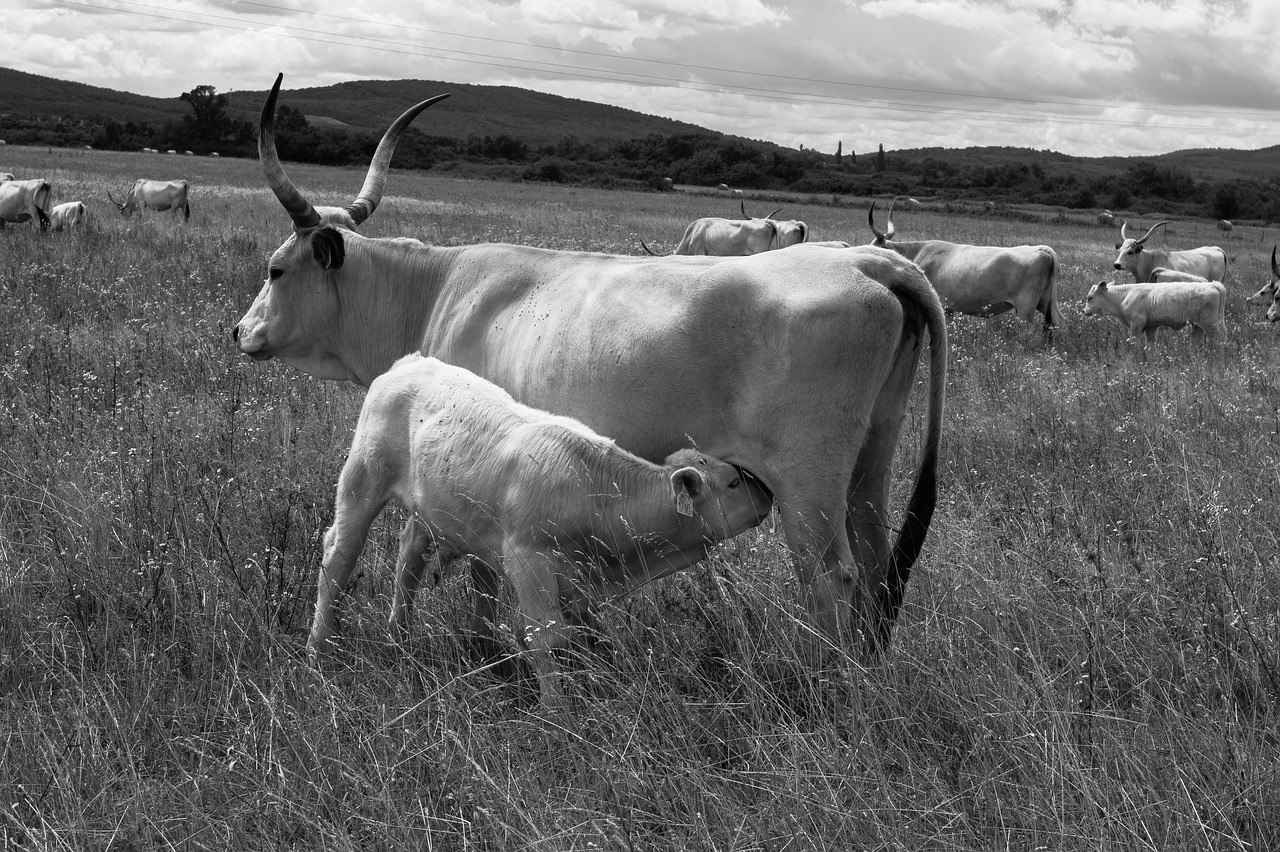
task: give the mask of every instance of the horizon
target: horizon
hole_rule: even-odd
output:
[[[167,5],[120,0],[21,0],[0,34],[0,48],[16,70],[153,97],[172,97],[205,83],[221,92],[265,90],[280,68],[297,89],[357,80],[436,79],[462,84],[509,86],[616,106],[792,148],[872,150],[1007,147],[1052,151],[1078,157],[1145,156],[1204,149],[1258,150],[1280,144],[1280,63],[1267,35],[1280,29],[1280,5],[1193,0],[1170,10],[1151,0],[1116,7],[1096,0],[1001,0],[989,4],[968,0],[815,0],[783,7],[766,0],[720,0],[696,9],[665,0],[626,4],[613,0],[480,0],[460,10],[449,4],[387,0],[358,12],[322,0],[301,11],[284,0],[175,0]]]

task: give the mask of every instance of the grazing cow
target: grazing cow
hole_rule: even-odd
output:
[[[1268,320],[1272,322],[1280,321],[1280,293],[1277,293],[1274,297],[1266,315]]]
[[[1170,223],[1165,221],[1154,224],[1143,237],[1136,239],[1127,237],[1127,221],[1122,223],[1120,233],[1121,242],[1115,245],[1119,253],[1113,265],[1116,270],[1127,271],[1133,275],[1136,283],[1148,283],[1152,281],[1152,271],[1158,267],[1195,274],[1209,281],[1225,281],[1227,270],[1227,256],[1224,250],[1216,246],[1207,246],[1189,250],[1161,250],[1144,248],[1155,229]]]
[[[720,184],[719,184],[717,188],[722,191],[728,191],[730,187],[726,184],[722,183]]]
[[[1230,232],[1233,228],[1233,223],[1228,220],[1222,219],[1217,222],[1218,229],[1224,232]]]
[[[1209,280],[1202,276],[1194,273],[1169,269],[1165,267],[1156,267],[1151,272],[1151,283],[1160,283],[1176,281],[1204,281]]]
[[[673,254],[682,255],[742,256],[794,246],[805,242],[808,236],[808,227],[804,222],[793,220],[773,220],[776,209],[765,218],[749,218],[745,212],[745,204],[739,202],[745,222],[709,216],[696,220],[688,226]]]
[[[1271,273],[1270,281],[1258,291],[1246,299],[1246,303],[1262,306],[1271,305],[1280,291],[1280,267],[1277,263],[1277,248],[1273,246],[1270,269]]]
[[[144,210],[149,209],[161,212],[172,209],[175,213],[181,209],[184,216],[184,222],[190,219],[190,208],[188,200],[188,184],[187,180],[162,181],[139,179],[128,194],[124,203],[115,202],[109,191],[107,193],[110,200],[125,218],[129,218],[136,212],[140,217]]]
[[[868,221],[874,236],[873,245],[891,249],[919,266],[936,290],[945,308],[951,311],[986,317],[1014,310],[1023,321],[1032,322],[1038,310],[1044,317],[1044,333],[1047,338],[1064,321],[1056,297],[1057,256],[1053,249],[1046,245],[1007,247],[976,246],[935,240],[915,241],[894,241],[895,229],[891,217],[896,197],[889,210],[885,231],[880,231],[874,224],[875,201],[869,210]]]
[[[1103,210],[1097,217],[1097,224],[1107,226],[1114,224],[1114,214],[1108,210]]]
[[[294,233],[272,254],[260,293],[232,332],[241,352],[257,361],[276,357],[319,378],[368,384],[404,354],[416,351],[471,370],[504,388],[522,403],[577,419],[641,457],[658,461],[688,443],[755,474],[776,497],[811,619],[832,637],[854,616],[872,650],[887,642],[910,573],[927,533],[936,499],[936,470],[945,396],[946,332],[941,304],[920,269],[893,253],[867,247],[838,250],[800,246],[750,257],[629,257],[501,244],[432,247],[412,239],[374,239],[328,224],[284,174],[271,143],[262,152],[270,186],[294,222]],[[901,525],[887,509],[892,464],[926,331],[930,340],[928,411],[919,466]],[[264,108],[262,123],[266,140],[274,115]]]
[[[55,231],[73,227],[87,220],[87,212],[83,202],[65,202],[54,207],[50,214],[50,222]]]
[[[10,180],[0,183],[0,229],[4,228],[7,222],[19,223],[27,221],[34,221],[42,231],[49,227],[50,221],[47,211],[52,193],[50,182],[39,178],[24,180]]]
[[[1226,292],[1225,286],[1220,281],[1176,281],[1165,283],[1110,284],[1101,281],[1089,290],[1084,309],[1085,315],[1113,316],[1128,328],[1131,340],[1140,343],[1144,349],[1147,343],[1154,340],[1158,327],[1181,328],[1191,323],[1193,343],[1201,343],[1207,338],[1212,345],[1225,337],[1224,315]]]
[[[674,185],[673,179],[669,177],[665,177],[661,180],[665,189],[673,189]]]
[[[701,561],[711,545],[755,526],[769,514],[773,498],[759,485],[729,464],[684,448],[657,465],[629,453],[580,422],[519,404],[504,390],[467,370],[412,353],[371,382],[337,490],[333,523],[326,535],[309,650],[322,652],[334,636],[334,602],[345,591],[373,520],[394,497],[410,514],[402,536],[392,615],[393,629],[407,634],[413,600],[431,550],[443,561],[471,555],[475,580],[475,627],[484,634],[496,623],[494,594],[499,571],[510,581],[545,701],[558,695],[552,650],[568,646],[568,626],[590,621],[594,600],[621,597],[637,587]]]

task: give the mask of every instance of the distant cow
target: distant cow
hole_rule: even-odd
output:
[[[1210,281],[1225,281],[1227,272],[1227,257],[1225,251],[1217,246],[1208,246],[1187,250],[1161,250],[1145,248],[1145,244],[1157,228],[1170,223],[1166,221],[1158,222],[1141,238],[1127,238],[1127,221],[1122,223],[1120,233],[1121,241],[1115,245],[1119,253],[1113,265],[1116,270],[1131,272],[1137,283],[1152,282],[1152,270],[1158,267],[1196,274]]]
[[[869,209],[868,222],[874,237],[872,245],[892,249],[921,268],[948,310],[979,316],[991,316],[1014,310],[1023,321],[1031,322],[1038,310],[1044,317],[1044,332],[1046,337],[1064,321],[1056,297],[1057,256],[1052,248],[1045,245],[1006,247],[979,246],[935,240],[915,241],[894,241],[895,229],[891,217],[896,198],[889,208],[885,231],[880,231],[874,224],[875,201]]]
[[[499,571],[510,581],[545,703],[554,702],[560,689],[552,650],[568,646],[569,626],[590,621],[593,601],[622,596],[639,586],[702,560],[711,544],[756,526],[771,511],[772,495],[729,464],[688,449],[674,452],[660,466],[631,454],[578,421],[519,404],[503,389],[464,369],[412,353],[371,382],[337,489],[334,520],[326,535],[309,651],[323,651],[335,634],[335,602],[347,586],[373,520],[393,497],[405,506],[410,517],[402,533],[391,620],[398,633],[407,631],[413,600],[432,550],[442,561],[471,555],[475,589],[475,629],[491,633]]]
[[[24,180],[8,180],[0,183],[0,230],[8,222],[19,223],[29,221],[37,223],[40,230],[48,229],[50,222],[47,211],[52,193],[51,186],[48,181],[39,178]]]
[[[719,184],[717,188],[722,191],[726,191],[729,190],[729,186],[726,184],[723,183]]]
[[[1208,279],[1198,274],[1169,269],[1165,267],[1155,267],[1151,272],[1151,283],[1162,283],[1174,281],[1207,281]]]
[[[1097,217],[1097,224],[1107,226],[1114,224],[1114,214],[1108,210],[1103,210]]]
[[[1222,219],[1217,222],[1218,229],[1224,232],[1230,232],[1233,228],[1233,223],[1228,220]]]
[[[1277,248],[1273,246],[1270,269],[1270,281],[1255,293],[1246,299],[1246,303],[1262,306],[1271,305],[1280,291],[1280,267],[1277,263]]]
[[[150,209],[160,212],[172,209],[175,213],[181,209],[186,222],[190,217],[190,209],[188,199],[189,186],[187,180],[162,181],[139,179],[126,197],[126,201],[122,203],[115,202],[108,189],[107,193],[110,200],[124,217],[129,218],[136,212],[141,215],[143,210]]]
[[[804,243],[808,236],[808,226],[803,222],[795,220],[775,220],[771,218],[777,210],[762,218],[748,218],[744,204],[740,206],[745,222],[709,216],[696,220],[688,226],[673,254],[680,255],[741,256],[751,255]]]
[[[1212,345],[1225,337],[1224,317],[1226,290],[1221,281],[1178,281],[1163,283],[1110,284],[1101,281],[1089,290],[1084,309],[1086,315],[1113,316],[1128,328],[1131,340],[1138,342],[1145,348],[1147,343],[1154,340],[1156,331],[1160,327],[1180,328],[1192,324],[1192,342],[1201,343],[1207,338]]]
[[[52,227],[56,231],[60,231],[65,228],[71,228],[87,220],[87,214],[85,206],[81,201],[63,203],[54,207],[49,216]]]

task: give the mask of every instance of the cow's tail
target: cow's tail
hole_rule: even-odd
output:
[[[945,404],[948,349],[946,324],[942,304],[935,290],[926,283],[924,287],[909,289],[895,289],[897,296],[923,315],[929,336],[930,366],[927,425],[923,450],[901,528],[894,543],[884,584],[879,588],[876,611],[881,619],[876,629],[877,649],[887,648],[893,626],[900,608],[912,568],[921,551],[930,526],[937,499],[937,469]]]
[[[1056,253],[1049,247],[1046,253],[1049,261],[1048,284],[1046,291],[1048,301],[1046,306],[1045,315],[1044,335],[1047,340],[1052,339],[1053,331],[1064,324],[1064,317],[1059,306],[1057,290],[1057,270],[1058,262]]]
[[[640,240],[640,244],[646,253],[651,256],[659,256],[648,247],[644,240]]]
[[[34,193],[33,199],[37,214],[40,230],[47,230],[51,225],[51,221],[44,208],[49,206],[52,192],[51,185],[46,181],[42,181],[41,184]]]
[[[189,201],[184,199],[183,207],[184,217],[184,223],[188,222],[190,218],[191,213]]]

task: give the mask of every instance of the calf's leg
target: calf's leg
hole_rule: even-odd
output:
[[[409,517],[401,534],[401,542],[397,567],[390,623],[394,636],[402,641],[408,638],[409,626],[412,616],[413,602],[428,561],[436,559],[437,549],[428,526],[414,513]]]

